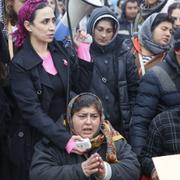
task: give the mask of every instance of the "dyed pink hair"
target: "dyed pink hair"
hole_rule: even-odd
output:
[[[47,0],[27,0],[23,5],[19,11],[18,15],[18,19],[17,30],[13,33],[13,37],[15,40],[15,46],[17,47],[21,47],[23,44],[25,39],[28,35],[28,33],[24,26],[24,21],[29,21],[32,15],[38,6],[42,3],[47,3]]]

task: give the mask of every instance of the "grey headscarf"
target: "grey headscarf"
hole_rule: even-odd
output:
[[[170,43],[166,45],[156,44],[158,43],[153,42],[153,38],[151,30],[152,25],[155,19],[158,14],[159,13],[155,13],[153,14],[144,21],[138,33],[138,37],[142,46],[146,48],[150,51],[155,55],[162,53],[170,49],[171,47],[171,43]]]
[[[140,7],[141,11],[141,16],[145,19],[149,16],[154,13],[157,13],[161,11],[167,2],[167,0],[159,0],[157,4],[155,5],[157,6],[151,7],[150,7],[143,2]]]

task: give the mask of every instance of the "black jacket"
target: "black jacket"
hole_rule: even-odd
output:
[[[103,104],[105,114],[105,118],[109,120],[115,129],[128,138],[129,125],[129,121],[131,116],[131,111],[134,104],[138,83],[138,77],[137,70],[136,66],[134,62],[134,57],[129,50],[129,46],[125,45],[119,35],[117,35],[119,27],[118,21],[114,14],[106,7],[98,8],[93,11],[89,19],[89,22],[87,28],[88,32],[93,35],[94,30],[96,22],[104,18],[109,18],[113,21],[114,35],[109,43],[109,44],[102,46],[96,43],[95,38],[90,47],[90,53],[92,57],[94,64],[93,71],[93,75],[91,83],[91,91],[97,95],[101,100]]]
[[[135,19],[129,20],[128,19],[126,16],[126,11],[127,1],[124,1],[121,8],[122,10],[121,17],[120,15],[119,22],[119,30],[118,34],[120,35],[122,39],[131,39],[133,35],[134,31],[133,33],[134,29],[134,23]]]
[[[12,153],[9,153],[12,155],[12,159],[19,160],[15,163],[21,162],[23,155],[28,156],[31,160],[32,149],[33,145],[42,135],[50,139],[54,143],[56,144],[59,149],[64,149],[65,145],[70,138],[70,135],[63,126],[59,126],[54,122],[58,119],[52,119],[48,113],[50,108],[62,108],[60,107],[50,107],[54,92],[53,86],[48,74],[42,66],[42,60],[37,54],[32,47],[29,41],[30,40],[26,40],[22,48],[15,56],[12,62],[10,69],[10,82],[12,91],[14,96],[17,103],[17,112],[19,111],[18,115],[16,116],[11,124],[12,128],[10,128],[10,145],[12,146],[16,144],[17,148],[21,148],[19,149],[11,149]],[[55,65],[63,84],[65,93],[69,87],[69,89],[74,88],[78,94],[80,90],[85,91],[88,89],[88,70],[85,66],[86,62],[81,61],[81,68],[78,68],[76,63],[70,63],[71,59],[68,60],[68,53],[61,45],[57,47],[56,41],[48,45]],[[31,151],[30,154],[22,154],[21,150],[25,145],[29,146],[28,151]],[[16,153],[16,157],[13,157],[13,153]],[[91,65],[88,64],[89,70]],[[68,68],[71,68],[69,73]],[[66,97],[65,98],[61,101],[65,101]],[[24,141],[22,140],[24,137]]]
[[[98,179],[93,176],[86,177],[81,167],[81,163],[88,158],[83,155],[69,154],[65,151],[59,150],[53,145],[51,143],[47,143],[47,141],[43,141],[36,144],[35,148],[35,152],[33,158],[30,171],[30,180],[37,180],[41,179],[46,180],[57,180],[61,179],[68,180],[93,180]],[[120,162],[110,164],[112,171],[112,175],[111,180],[117,180],[121,179],[124,180],[139,180],[140,168],[139,163],[135,154],[131,149],[131,148],[124,139],[122,139],[115,142],[116,150],[117,154],[117,158]],[[106,154],[107,144],[105,143],[98,148],[92,150],[89,156],[95,152],[99,153],[103,160],[106,161]]]
[[[135,152],[139,155],[141,151],[145,144],[148,130],[151,120],[159,113],[165,110],[174,108],[180,105],[180,86],[179,86],[180,82],[180,67],[176,59],[175,54],[172,49],[168,54],[165,59],[165,61],[158,65],[163,67],[163,63],[170,67],[174,72],[173,78],[165,77],[161,72],[154,71],[155,66],[151,69],[143,76],[140,84],[132,117],[130,128],[130,132],[131,144]],[[179,87],[175,86],[176,83]],[[175,79],[172,82],[172,78]],[[170,78],[170,80],[167,79]]]
[[[134,56],[124,47],[122,42],[118,36],[108,47],[99,47],[92,43],[91,49],[91,53],[94,63],[93,77],[91,84],[91,91],[100,97],[101,101],[102,101],[105,112],[105,117],[110,120],[114,128],[123,134],[128,139],[129,124],[131,113],[134,103],[137,91],[138,81],[138,76],[136,67],[133,60]]]

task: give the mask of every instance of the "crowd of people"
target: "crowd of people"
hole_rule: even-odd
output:
[[[180,153],[180,139],[179,135],[180,117],[180,0],[175,0],[170,3],[166,0],[133,0],[99,1],[98,7],[94,7],[90,14],[86,15],[78,25],[72,37],[64,37],[69,43],[59,40],[57,34],[63,31],[59,25],[62,21],[63,16],[68,16],[66,9],[67,2],[63,0],[5,0],[0,2],[0,147],[0,180],[52,180],[65,179],[83,180],[87,179],[112,180],[120,179],[125,180],[159,180],[158,174],[152,161],[152,157],[176,154]],[[88,148],[84,147],[88,143]]]

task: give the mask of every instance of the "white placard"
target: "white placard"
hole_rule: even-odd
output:
[[[178,155],[172,155],[157,157],[152,158],[156,169],[160,180],[180,180],[180,154],[176,154]]]

